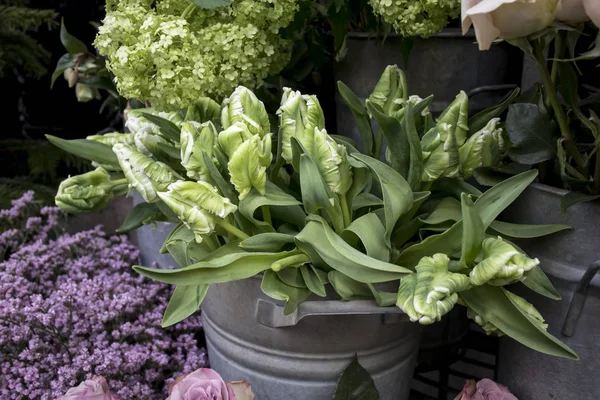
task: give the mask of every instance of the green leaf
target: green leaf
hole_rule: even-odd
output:
[[[378,157],[375,155],[374,136],[371,125],[371,120],[367,111],[358,97],[342,82],[338,80],[338,89],[341,96],[351,111],[355,119],[362,141],[363,154],[364,153],[368,155]]]
[[[478,189],[461,179],[455,178],[441,178],[434,181],[432,186],[432,190],[437,191],[441,191],[449,194],[453,196],[458,199],[462,198],[461,197],[462,193],[467,193],[471,195],[477,196],[481,196],[482,192]]]
[[[404,109],[405,111],[401,126],[404,134],[407,138],[410,150],[410,163],[407,181],[413,191],[419,190],[421,186],[421,180],[424,167],[423,155],[420,142],[420,139],[416,129],[414,115],[413,106],[408,102]]]
[[[68,33],[64,24],[64,17],[61,21],[61,25],[60,38],[61,42],[67,51],[71,54],[87,53],[88,51],[87,46],[83,42],[72,35]]]
[[[506,127],[507,133],[511,141],[515,146],[509,150],[509,155],[511,159],[522,164],[526,164],[531,165],[555,158],[557,153],[556,135],[554,134],[553,123],[549,116],[544,111],[534,104],[519,103],[510,105],[506,123]]]
[[[300,266],[300,271],[302,275],[304,281],[308,289],[315,294],[321,297],[326,297],[327,294],[325,284],[328,283],[327,273],[323,272],[312,265],[305,265]]]
[[[469,132],[473,133],[477,132],[486,126],[489,121],[494,118],[500,117],[502,114],[511,104],[518,96],[520,92],[520,88],[516,88],[502,103],[490,108],[484,110],[478,113],[469,119],[468,126],[469,124]]]
[[[226,6],[230,6],[233,2],[230,0],[193,0],[191,1],[195,4],[200,8],[207,9],[213,9]]]
[[[105,144],[96,141],[84,139],[65,140],[51,135],[45,135],[48,140],[54,145],[69,153],[88,160],[97,162],[99,164],[105,164],[119,167],[118,159],[109,146]]]
[[[550,280],[544,272],[539,266],[525,273],[523,278],[521,282],[530,289],[539,294],[551,299],[556,300],[560,300],[563,298],[560,294],[555,288]]]
[[[508,179],[490,189],[480,196],[475,203],[475,208],[481,219],[483,226],[486,230],[499,214],[515,200],[537,176],[537,170],[532,170],[515,176]],[[421,242],[405,249],[400,255],[397,261],[398,264],[410,267],[415,266],[422,257],[429,256],[438,253],[442,253],[451,256],[459,252],[461,248],[463,229],[463,220],[457,222],[449,229],[443,233],[430,236]]]
[[[361,241],[366,251],[368,256],[372,257],[381,261],[388,262],[390,255],[389,249],[385,244],[385,229],[379,218],[374,213],[368,213],[352,222],[343,232],[342,237],[350,244],[356,247],[357,241]],[[353,235],[357,239],[355,241]]]
[[[69,53],[62,56],[57,63],[55,70],[52,75],[51,80],[51,87],[52,89],[56,80],[63,75],[64,71],[69,68],[73,68],[76,64],[75,60],[75,56]]]
[[[536,238],[552,234],[558,232],[573,229],[569,225],[555,224],[534,225],[516,224],[498,221],[494,221],[490,226],[491,229],[503,236],[510,238],[526,239],[529,238]]]
[[[485,238],[485,229],[482,221],[473,203],[468,194],[463,193],[461,199],[461,207],[463,219],[462,250],[459,265],[466,268],[472,262],[473,262],[481,250],[483,241]]]
[[[365,207],[382,207],[384,204],[383,200],[372,194],[373,193],[362,193],[357,196],[352,203],[352,210],[358,210]]]
[[[435,225],[443,223],[450,221],[455,222],[462,218],[461,203],[455,199],[451,197],[444,197],[438,204],[435,208],[426,218],[422,219],[423,223],[431,225]]]
[[[254,188],[239,204],[239,212],[259,228],[266,232],[274,232],[275,230],[271,225],[266,222],[258,220],[254,217],[255,211],[264,205],[270,207],[273,214],[279,209],[286,211],[281,213],[281,217],[286,221],[299,226],[303,226],[306,215],[299,206],[301,203],[293,197],[282,191],[280,188],[268,181],[267,182],[265,196],[261,195]]]
[[[280,251],[285,247],[291,244],[294,244],[294,236],[286,234],[273,232],[263,233],[252,236],[248,239],[245,240],[240,243],[239,247],[245,250],[253,252],[276,252]]]
[[[168,270],[151,268],[140,266],[134,266],[133,269],[137,272],[152,279],[162,282],[180,285],[189,285],[222,283],[249,278],[270,268],[273,263],[291,255],[291,252],[270,253],[256,252],[249,253],[243,252],[237,252],[235,253],[225,254],[220,257],[199,262],[182,269]]]
[[[209,154],[203,149],[202,153],[205,164],[209,172],[210,176],[213,180],[218,188],[224,196],[230,199],[234,204],[238,205],[238,197],[233,187],[223,176],[219,171]]]
[[[367,284],[359,282],[350,278],[342,273],[334,270],[334,271],[329,272],[328,277],[329,281],[335,290],[343,300],[347,301],[360,300],[368,300],[373,299],[373,294]]]
[[[160,220],[163,215],[161,211],[157,207],[155,203],[140,203],[131,210],[120,228],[115,231],[121,233],[125,233],[135,229],[145,224]]]
[[[334,400],[379,400],[380,396],[374,383],[373,380],[367,371],[359,364],[357,355],[356,355],[351,363],[343,372],[339,379],[334,397]]]
[[[315,214],[322,209],[328,210],[334,207],[334,201],[320,173],[318,168],[312,159],[306,154],[302,154],[300,157],[299,167],[300,177],[300,181],[302,196],[302,202],[307,213],[311,214]]]
[[[560,202],[561,210],[564,215],[567,211],[567,209],[574,205],[585,202],[594,201],[592,200],[600,199],[600,195],[589,195],[584,193],[572,191],[561,197]]]
[[[392,233],[391,240],[394,248],[400,248],[418,233],[423,224],[421,217],[417,217],[405,224],[402,224]]]
[[[306,289],[307,287],[304,281],[300,268],[292,267],[288,267],[276,272],[281,281],[290,286],[297,288]]]
[[[310,294],[310,290],[295,287],[285,284],[273,270],[266,270],[264,274],[261,286],[262,291],[268,296],[276,300],[285,301],[284,314],[288,315],[292,313],[297,309],[299,304],[305,300]]]
[[[385,115],[378,107],[367,100],[366,104],[368,110],[376,121],[379,127],[379,134],[383,134],[386,139],[388,148],[390,151],[390,156],[391,167],[403,177],[408,180],[410,168],[410,147],[408,138],[403,129],[401,124],[396,118]]]
[[[395,306],[397,299],[397,292],[389,292],[377,290],[377,288],[372,284],[367,284],[371,291],[374,298],[376,302],[379,307],[386,307]]]
[[[169,243],[165,246],[168,252],[180,267],[186,267],[190,264],[190,260],[187,253],[188,244],[189,243],[181,240],[177,240]]]
[[[310,216],[305,227],[296,237],[296,244],[303,252],[309,255],[313,264],[318,267],[338,270],[351,278],[364,283],[372,283],[385,282],[399,279],[410,271],[402,267],[375,259],[364,254],[352,247],[336,234],[322,218],[317,216]],[[319,257],[314,257],[314,253]]]
[[[139,109],[143,117],[154,124],[158,126],[162,135],[166,138],[175,142],[180,142],[180,130],[178,126],[174,123],[168,120],[157,115],[151,113],[151,111],[144,111],[147,109]]]
[[[501,331],[515,340],[537,351],[547,354],[565,358],[578,360],[577,354],[567,346],[541,328],[539,324],[517,306],[507,294],[505,289],[485,284],[460,293],[462,300],[472,309],[485,320],[490,322]]]
[[[478,198],[475,203],[477,210],[481,217],[484,227],[487,229],[500,213],[507,207],[528,187],[530,183],[534,181],[538,174],[538,170],[531,170],[509,178],[491,188]]]
[[[413,202],[413,193],[410,187],[406,181],[402,176],[387,165],[375,159],[362,154],[355,153],[349,156],[354,158],[368,166],[379,181],[383,195],[386,227],[385,244],[391,248],[390,238],[396,223],[400,217],[411,209]]]
[[[163,315],[161,326],[164,328],[171,326],[185,319],[193,314],[198,310],[208,291],[210,285],[181,285],[176,287],[174,292]]]

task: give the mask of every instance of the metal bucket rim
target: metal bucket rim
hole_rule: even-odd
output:
[[[425,40],[431,38],[444,38],[467,39],[471,39],[475,38],[475,33],[473,29],[470,29],[463,35],[461,28],[445,28],[440,32],[436,33],[429,36],[427,38],[417,37],[416,38]],[[379,33],[367,32],[361,32],[353,31],[348,33],[348,38],[358,40],[374,40],[382,38],[405,38],[402,35],[394,32],[391,32],[385,35]]]

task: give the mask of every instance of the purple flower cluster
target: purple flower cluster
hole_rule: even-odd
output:
[[[165,399],[169,385],[177,375],[191,372],[206,365],[206,354],[197,341],[202,334],[200,318],[196,315],[168,329],[161,328],[160,323],[171,290],[169,286],[147,280],[131,271],[131,265],[137,261],[140,252],[123,236],[105,237],[100,227],[90,231],[50,239],[46,233],[56,227],[58,210],[49,207],[42,217],[31,217],[23,220],[23,226],[14,228],[17,232],[11,237],[3,234],[7,243],[11,241],[22,243],[6,261],[0,261],[0,399],[30,399],[51,400],[59,397],[81,381],[102,375],[110,382],[112,391],[123,399]],[[0,215],[16,220],[13,210],[22,204],[17,202],[12,209]],[[31,240],[23,245],[23,231]]]

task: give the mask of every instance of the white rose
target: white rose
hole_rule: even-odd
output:
[[[586,21],[591,19],[597,26],[600,26],[600,1],[596,0],[561,0],[560,8],[557,14],[556,19],[561,21],[577,23]]]

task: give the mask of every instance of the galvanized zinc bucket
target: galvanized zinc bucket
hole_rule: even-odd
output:
[[[419,344],[420,326],[409,321],[405,314],[395,307],[380,308],[370,301],[345,302],[312,297],[302,303],[295,314],[284,316],[282,304],[265,296],[260,289],[261,279],[252,278],[212,286],[202,306],[203,323],[206,336],[210,365],[227,380],[248,380],[260,400],[332,400],[339,375],[357,353],[361,364],[371,373],[383,400],[407,400]]]
[[[498,381],[508,386],[518,398],[530,400],[563,399],[593,400],[600,399],[600,386],[596,378],[600,369],[600,277],[595,274],[600,268],[600,205],[597,201],[573,205],[563,215],[560,208],[560,198],[568,192],[545,185],[533,184],[505,211],[504,216],[507,221],[529,224],[561,223],[571,225],[575,230],[536,239],[518,241],[519,245],[533,257],[539,258],[541,267],[548,276],[562,297],[562,301],[554,301],[534,294],[527,290],[519,291],[519,284],[510,289],[525,297],[541,312],[549,326],[548,331],[572,348],[580,357],[579,362],[545,355],[529,349],[510,339],[502,339],[500,343]]]
[[[455,98],[462,89],[471,96],[470,111],[475,112],[498,104],[511,88],[516,88],[521,83],[523,55],[520,50],[507,44],[495,45],[488,51],[479,51],[473,31],[463,36],[461,30],[456,28],[448,28],[426,39],[414,39],[413,46],[408,57],[408,64],[404,63],[402,52],[402,37],[391,34],[383,41],[368,33],[350,33],[347,42],[348,49],[346,57],[334,66],[335,79],[343,81],[363,102],[369,96],[386,66],[396,64],[406,72],[409,94],[424,97],[434,94],[434,99],[429,108],[435,116],[445,109]],[[336,96],[337,133],[358,140],[360,137],[352,114],[338,92]]]

